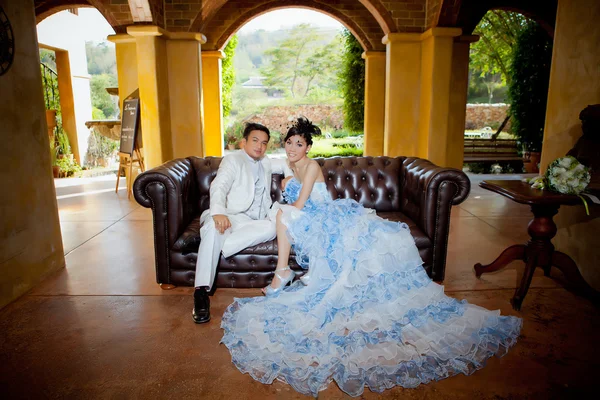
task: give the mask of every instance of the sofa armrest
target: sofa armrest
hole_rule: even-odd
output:
[[[417,158],[405,158],[402,168],[402,211],[414,220],[421,230],[427,234],[433,243],[433,258],[431,276],[435,281],[443,281],[445,274],[445,266],[450,220],[451,206],[462,203],[467,197],[470,191],[470,181],[464,172],[457,169],[439,167],[426,160]]]
[[[152,209],[157,280],[160,283],[170,283],[170,249],[191,221],[195,215],[199,213],[197,196],[198,197],[192,164],[189,159],[175,159],[140,174],[133,184],[134,197],[140,205]]]

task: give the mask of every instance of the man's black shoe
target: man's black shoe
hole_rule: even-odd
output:
[[[208,322],[210,319],[210,300],[207,293],[205,288],[196,288],[194,294],[194,307],[192,315],[194,322],[199,324]]]

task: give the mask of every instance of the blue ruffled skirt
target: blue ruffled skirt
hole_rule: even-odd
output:
[[[283,206],[285,223],[300,265],[310,269],[311,279],[307,287],[297,282],[273,297],[236,298],[223,315],[222,326],[224,333],[222,341],[231,352],[233,362],[240,371],[265,384],[270,384],[276,379],[287,383],[300,393],[317,396],[333,379],[343,391],[352,396],[362,395],[365,386],[378,393],[397,385],[408,388],[461,373],[468,375],[483,367],[491,355],[503,356],[516,341],[523,323],[519,318],[499,315],[499,311],[492,311],[446,296],[441,286],[431,281],[422,267],[422,261],[408,227],[404,224],[381,219],[353,200],[342,200],[319,203],[309,202],[302,211],[290,206]]]

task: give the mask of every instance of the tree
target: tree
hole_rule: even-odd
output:
[[[117,86],[117,80],[114,75],[104,74],[99,75],[92,75],[90,86],[92,106],[97,108],[102,111],[106,118],[114,118],[118,115],[118,110],[117,106],[106,89],[108,87],[113,87]]]
[[[232,88],[235,82],[234,56],[238,41],[237,34],[231,37],[224,49],[225,56],[222,62],[222,92],[223,112],[223,116],[227,116],[230,114],[232,105]]]
[[[536,152],[541,151],[545,119],[552,53],[552,40],[546,31],[536,23],[532,23],[519,34],[513,54],[510,69],[509,95],[511,100],[510,113],[512,120],[512,130],[522,145],[525,151]]]
[[[470,60],[470,64],[474,71],[478,71],[482,77],[486,75],[500,74],[503,82],[507,83],[511,80],[508,71],[511,59],[512,51],[516,43],[519,33],[533,22],[518,13],[499,10],[490,10],[484,16],[475,29],[474,33],[480,36],[480,40],[471,45]]]
[[[311,85],[315,79],[324,86],[333,89],[337,89],[336,79],[334,78],[338,75],[339,63],[340,65],[341,44],[339,39],[335,38],[330,42],[321,48],[317,48],[315,52],[305,59],[301,67],[300,75],[306,78],[304,97],[306,97],[311,89]]]
[[[353,131],[362,131],[364,127],[364,99],[365,77],[365,63],[362,58],[363,48],[350,31],[344,30],[343,34],[344,46],[344,50],[342,58],[343,62],[342,68],[339,77],[341,84],[344,101],[343,107],[345,127]]]
[[[109,42],[102,42],[98,43],[90,42],[86,42],[86,54],[88,69],[88,73],[91,75],[98,75],[105,74],[116,75],[117,71],[116,66],[116,56],[115,47]]]
[[[288,90],[292,97],[296,97],[296,86],[299,78],[306,75],[306,58],[316,54],[311,52],[311,47],[314,48],[315,44],[320,38],[316,28],[308,24],[300,24],[295,26],[290,30],[289,34],[278,46],[265,51],[265,54],[268,58],[268,63],[265,67],[261,68],[261,72],[265,78],[265,84],[276,89]]]

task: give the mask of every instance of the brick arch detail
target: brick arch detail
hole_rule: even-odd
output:
[[[375,46],[367,36],[361,29],[356,22],[332,8],[323,4],[317,4],[319,8],[306,5],[311,1],[293,0],[287,0],[284,2],[280,1],[273,3],[264,4],[249,11],[242,15],[227,27],[218,37],[214,42],[209,39],[209,42],[214,43],[215,49],[222,50],[231,36],[243,25],[252,19],[262,14],[279,9],[291,7],[299,7],[322,12],[337,20],[353,33],[365,51],[375,50]],[[380,43],[383,36],[383,32],[377,39]],[[210,30],[206,32],[207,37],[210,36]],[[285,5],[280,4],[285,3]]]
[[[463,30],[463,34],[471,34],[475,28],[487,11],[495,9],[517,12],[537,22],[553,37],[556,18],[556,13],[558,4],[558,0],[550,0],[546,2],[540,2],[536,0],[492,0],[488,1],[472,0],[442,0],[443,2],[440,8],[437,22],[437,26],[444,27],[461,27]]]
[[[110,0],[52,0],[46,1],[36,0],[35,5],[36,25],[48,17],[58,12],[71,8],[96,8],[107,21],[115,31],[117,33],[125,33],[127,25],[132,24],[132,20],[128,4],[127,9],[128,18],[121,19],[117,19],[105,3]]]
[[[379,25],[384,33],[385,34],[397,31],[397,27],[392,16],[392,13],[382,4],[380,0],[358,0],[372,15]],[[212,19],[226,3],[230,2],[232,0],[217,0],[206,2],[190,26],[189,31],[196,32],[203,32]],[[333,8],[335,6],[329,6]]]

